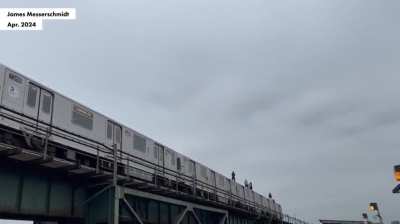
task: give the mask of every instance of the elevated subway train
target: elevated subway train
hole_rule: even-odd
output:
[[[223,203],[241,207],[250,208],[257,212],[272,214],[279,219],[283,218],[281,206],[273,200],[265,197],[194,160],[171,149],[121,124],[114,120],[103,115],[32,80],[5,66],[0,64],[0,85],[1,107],[0,111],[2,115],[0,119],[1,133],[1,141],[14,144],[22,144],[34,150],[43,150],[43,145],[49,155],[72,161],[76,161],[89,167],[98,166],[105,170],[112,168],[112,155],[118,154],[118,173],[145,181],[158,181],[162,184],[167,185],[175,184],[182,191],[194,192],[197,196]],[[111,152],[95,150],[100,144]],[[10,130],[16,133],[22,133],[25,135],[13,135],[3,130]],[[96,161],[96,156],[101,157],[101,161]],[[27,140],[26,134],[33,136]],[[43,140],[45,135],[46,145]]]

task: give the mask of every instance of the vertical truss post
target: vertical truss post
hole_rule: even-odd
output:
[[[46,130],[44,142],[44,149],[43,160],[47,160],[48,148],[48,140],[50,136],[50,127],[48,128],[46,128]]]
[[[117,170],[118,166],[117,161],[117,148],[116,144],[113,144],[113,155],[114,159],[113,172],[113,186],[116,187],[117,187]]]
[[[120,190],[118,186],[117,187],[118,181],[118,172],[117,153],[117,146],[115,143],[113,146],[113,155],[114,159],[113,172],[113,188],[112,197],[110,201],[111,202],[112,202],[113,209],[111,211],[110,217],[112,217],[112,221],[111,224],[118,224],[119,222],[119,212]]]
[[[102,197],[97,201],[92,202],[95,203],[94,208],[92,208],[91,215],[94,215],[95,218],[91,220],[89,224],[96,224],[102,221],[103,220],[107,222],[107,224],[119,224],[119,220],[120,200],[120,191],[119,187],[115,187],[111,185],[109,186],[111,187],[107,190],[107,194],[105,194],[105,197]],[[105,209],[103,214],[100,214],[104,211],[101,208]]]
[[[97,145],[97,149],[96,152],[97,150],[96,155],[96,173],[100,173],[100,160],[99,149]]]

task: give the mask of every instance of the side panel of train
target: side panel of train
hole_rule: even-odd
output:
[[[269,212],[270,211],[269,206],[269,204],[268,199],[263,196],[262,201],[263,210],[266,212]]]
[[[1,98],[2,105],[10,109],[25,115],[33,119],[24,118],[13,113],[13,115],[31,123],[36,123],[39,127],[48,128],[49,126],[33,120],[36,120],[59,127],[66,131],[106,145],[111,148],[115,147],[118,149],[127,149],[129,153],[148,161],[158,163],[158,159],[152,159],[150,150],[143,141],[144,137],[138,138],[139,134],[129,129],[122,126],[108,118],[85,107],[74,101],[52,91],[41,85],[3,66],[0,66],[0,76]],[[98,152],[92,148],[68,139],[71,139],[72,135],[66,134],[68,138],[53,135],[49,137],[49,140],[77,149],[89,156],[95,157]],[[1,124],[20,130],[23,129],[28,132],[33,127],[23,126],[18,123],[2,118]],[[76,154],[68,153],[67,158],[76,160]],[[107,157],[112,155],[112,153],[100,153],[100,156]],[[146,176],[140,171],[139,176],[149,179],[149,175]],[[150,171],[149,167],[140,167],[140,170]],[[11,114],[12,113],[3,109],[2,112]],[[87,143],[91,142],[80,139],[81,142]],[[87,160],[88,166],[91,161]],[[125,135],[121,136],[124,130]],[[149,142],[150,148],[152,144]]]
[[[152,181],[154,173],[162,174],[162,169],[156,170],[156,168],[161,161],[159,161],[159,154],[158,149],[155,145],[155,142],[136,132],[128,128],[124,127],[123,130],[123,146],[122,148],[124,153],[122,163],[126,165],[126,172],[127,174],[146,181]],[[112,134],[108,134],[107,136],[112,136]],[[107,129],[112,130],[112,127]],[[128,156],[128,154],[131,155],[133,156]]]
[[[23,114],[31,119],[13,113],[13,115],[33,125],[43,128],[43,130],[49,129],[51,124],[55,126],[60,127],[66,131],[73,133],[104,144],[105,143],[105,125],[107,119],[103,116],[90,110],[67,98],[58,94],[35,82],[11,70],[1,67],[3,71],[0,78],[3,85],[2,92],[2,105],[10,109]],[[52,135],[49,139],[58,143],[78,148],[83,151],[91,154],[95,154],[91,148],[84,146],[73,141],[69,141],[63,138]],[[31,126],[18,124],[9,120],[2,119],[2,124],[19,130],[23,129],[28,132],[34,128]],[[8,111],[2,110],[3,113],[12,114]]]
[[[244,190],[244,186],[243,186],[238,183],[234,181],[230,181],[232,197],[231,199],[233,203],[238,204],[245,205],[245,199]]]
[[[224,175],[217,173],[216,174],[216,179],[217,197],[219,201],[227,204],[230,198],[230,179],[226,178]]]
[[[194,161],[189,158],[129,128],[122,125],[115,121],[47,88],[0,64],[0,89],[1,105],[24,115],[24,117],[4,109],[0,110],[4,114],[9,114],[33,125],[23,125],[19,122],[12,121],[3,117],[0,118],[0,124],[14,129],[27,131],[38,130],[37,126],[50,131],[50,124],[62,129],[63,138],[54,134],[60,130],[54,130],[53,135],[49,136],[49,140],[61,145],[79,150],[79,152],[69,151],[65,154],[66,159],[76,160],[93,167],[97,154],[102,157],[100,165],[112,161],[112,148],[122,151],[119,163],[126,165],[124,172],[129,175],[148,181],[153,181],[155,175],[163,178],[169,183],[175,181],[177,187],[182,186],[189,191],[193,190],[193,180],[197,181],[198,190],[223,202],[230,201],[235,204],[248,205],[255,203],[261,209],[268,209],[281,214],[282,210],[279,205],[269,199],[269,203],[259,194],[233,181],[201,164]],[[89,146],[94,144],[93,142],[106,145],[111,151],[107,153],[100,152]],[[45,135],[48,131],[42,131],[41,135]],[[185,177],[179,180],[178,176]],[[82,138],[75,137],[80,135]]]
[[[278,219],[282,219],[283,218],[281,205],[277,203],[276,204],[276,211],[277,217]]]
[[[1,71],[0,77],[1,81],[1,101],[2,105],[15,111],[22,113],[23,111],[23,104],[25,96],[25,85],[26,80],[20,77],[13,72],[7,68],[3,66],[0,67]],[[20,124],[16,122],[6,119],[2,117],[1,120],[1,124],[11,127],[11,128],[20,129]],[[2,109],[1,112],[5,114],[11,114],[10,112]],[[19,115],[18,117],[22,119]]]
[[[258,211],[261,211],[262,209],[262,200],[263,196],[257,193],[255,193],[255,203]]]
[[[193,182],[195,179],[195,174],[194,170],[195,166],[195,162],[193,161],[189,158],[175,151],[176,155],[176,169],[179,178],[177,180],[181,189],[187,192],[192,192],[193,190]]]
[[[51,123],[52,120],[54,95],[44,88],[19,74],[3,66],[0,66],[1,70],[0,82],[1,88],[1,104],[5,107],[17,112],[18,114],[3,109],[0,111],[5,114],[9,114],[21,121],[25,122],[29,122],[33,125],[43,126],[34,120],[38,120],[47,123]],[[18,130],[24,129],[26,127],[20,123],[22,122],[17,122],[1,117],[1,124]],[[29,119],[19,114],[23,114],[33,119]]]
[[[237,195],[240,199],[240,203],[243,205],[245,205],[245,199],[244,190],[244,186],[240,185],[241,184],[236,183],[237,193],[239,195]]]
[[[192,185],[196,177],[196,173],[195,170],[196,168],[195,161],[194,161],[187,157],[181,154],[179,154],[179,157],[181,165],[180,173],[185,176],[183,183],[187,185]]]
[[[254,206],[254,191],[253,191],[249,188],[245,188],[245,197],[246,203],[250,206]]]
[[[210,187],[209,184],[211,180],[211,173],[209,169],[205,166],[197,162],[196,161],[195,167],[197,184],[199,190],[204,191],[210,191]]]
[[[2,100],[2,95],[4,94],[2,94],[4,90],[3,91],[4,87],[4,81],[5,77],[4,79],[6,72],[6,67],[0,64],[0,103]]]
[[[58,94],[54,94],[54,102],[53,125],[57,127],[61,127],[67,131],[75,134],[95,141],[104,144],[106,144],[112,147],[110,143],[105,141],[106,130],[105,126],[107,122],[107,118],[84,107]],[[91,155],[95,155],[98,153],[94,149],[72,141],[66,140],[65,138],[56,136],[51,136],[50,140],[78,149]],[[118,138],[119,146],[121,143],[121,137]]]
[[[272,202],[272,209],[273,213],[276,217],[280,219],[283,218],[282,212],[282,208],[281,208],[280,204],[276,203],[275,200],[271,200]]]
[[[163,166],[164,166],[166,170],[167,168],[169,172],[165,172],[167,173],[165,177],[169,179],[170,180],[176,181],[177,176],[176,173],[177,172],[178,172],[176,163],[177,163],[176,159],[177,160],[176,156],[177,156],[176,152],[171,149],[167,147],[164,147],[164,162]],[[172,171],[174,172],[171,172]]]

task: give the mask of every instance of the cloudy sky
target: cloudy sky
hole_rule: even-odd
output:
[[[321,218],[360,219],[370,201],[378,201],[385,220],[399,219],[400,198],[390,193],[395,184],[392,175],[392,166],[400,162],[400,87],[400,28],[400,1],[350,0],[279,0],[199,0],[127,1],[116,3],[112,1],[41,1],[2,0],[3,7],[76,7],[78,17],[76,21],[48,21],[41,32],[0,32],[0,62],[69,96],[227,175],[234,169],[240,182],[246,178],[253,181],[256,190],[265,194],[271,193],[283,205],[284,211],[315,223]]]

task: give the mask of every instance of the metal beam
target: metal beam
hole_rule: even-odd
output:
[[[113,190],[109,196],[110,196],[109,200],[110,204],[109,219],[109,224],[119,224],[119,215],[120,203],[119,203],[121,198],[120,197],[119,188],[115,186],[115,187],[112,188]]]
[[[175,218],[177,219],[173,221],[173,224],[177,224],[181,223],[181,222],[185,216],[186,214],[189,210],[187,207],[180,213],[182,214],[179,214],[177,218]]]
[[[191,209],[195,208],[207,211],[224,214],[228,215],[228,211],[222,209],[211,207],[201,205],[185,201],[183,201],[159,195],[153,194],[147,192],[139,191],[134,189],[126,188],[121,188],[121,193],[124,194],[128,194],[141,197],[155,200],[181,206],[186,207],[190,210]]]
[[[130,212],[136,219],[139,223],[139,224],[143,224],[142,220],[140,218],[133,208],[131,207],[129,203],[126,199],[127,198],[123,198],[122,200],[127,207]]]
[[[102,194],[114,186],[110,185],[108,186],[107,186],[90,197],[85,201],[83,202],[81,206],[83,206],[90,202]]]
[[[196,220],[198,224],[202,224],[202,223],[195,212],[193,211],[195,210],[191,210],[191,212],[193,215],[193,216]]]
[[[74,199],[80,202],[85,200],[86,194],[80,194],[75,196],[71,195],[74,190],[83,190],[84,188],[75,182],[66,179],[56,173],[48,172],[45,176],[42,169],[34,169],[20,165],[17,167],[10,161],[1,161],[0,172],[0,179],[2,183],[0,186],[0,193],[3,197],[0,197],[0,218],[33,219],[36,217],[46,220],[46,217],[50,218],[61,217],[65,219],[82,219],[83,215],[80,208],[75,208]]]

